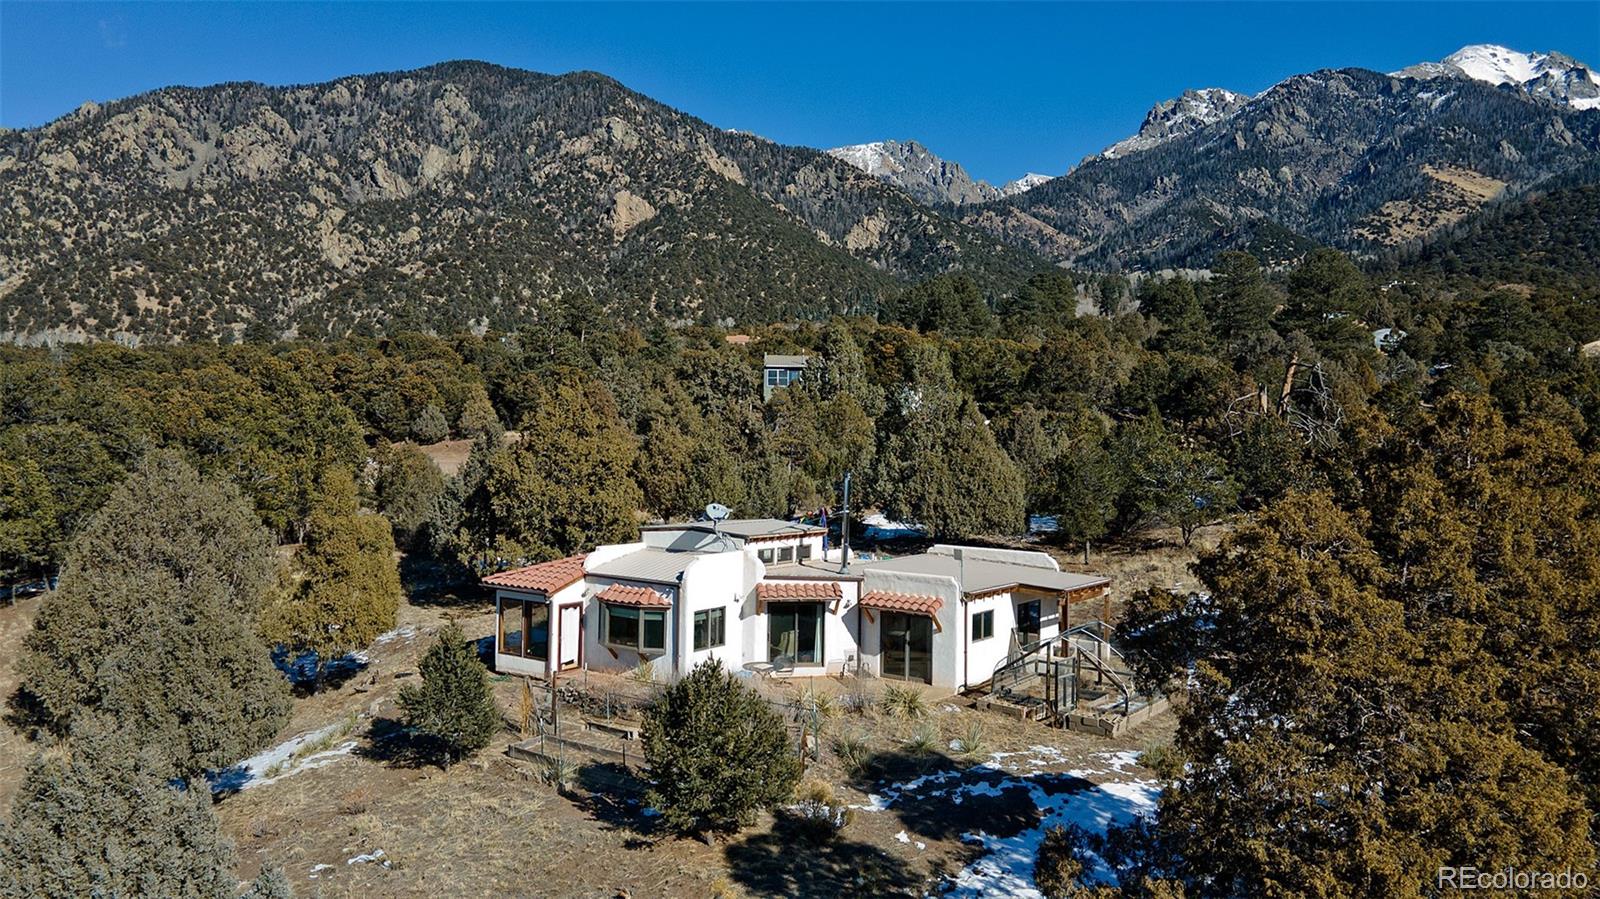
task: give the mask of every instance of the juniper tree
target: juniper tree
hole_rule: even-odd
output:
[[[318,683],[327,661],[367,645],[394,626],[401,590],[390,526],[383,517],[362,513],[357,504],[356,485],[347,470],[330,468],[322,475],[308,524],[307,539],[299,558],[303,576],[266,614],[267,634],[293,650],[316,652]]]
[[[398,698],[407,722],[423,739],[442,766],[447,767],[488,744],[500,727],[500,717],[487,676],[487,671],[478,659],[474,643],[468,641],[459,626],[452,622],[442,630],[419,664],[422,684],[403,688]]]
[[[407,546],[415,546],[426,537],[422,532],[445,490],[445,480],[437,465],[415,444],[405,443],[383,445],[377,454],[378,469],[375,488],[378,508],[389,520],[393,528],[396,541]]]
[[[25,573],[42,569],[53,556],[59,535],[57,508],[44,475],[32,460],[27,458],[9,459],[0,458],[0,583],[10,592]]]
[[[664,691],[659,701],[646,714],[642,733],[650,786],[645,800],[658,810],[666,827],[683,834],[729,833],[752,823],[756,811],[789,800],[801,773],[782,718],[759,696],[713,659],[696,666],[687,676]]]
[[[149,455],[87,523],[67,554],[58,590],[45,599],[18,664],[22,694],[43,728],[64,735],[83,712],[97,709],[116,715],[129,742],[160,749],[178,777],[230,763],[247,755],[275,733],[288,711],[287,684],[272,664],[256,625],[264,602],[279,579],[270,537],[236,489],[222,481],[203,478],[174,452],[160,451]]]
[[[219,829],[205,782],[174,782],[159,747],[131,744],[104,718],[78,720],[67,751],[55,750],[33,759],[11,805],[10,824],[0,825],[0,896],[75,899],[86,896],[158,896],[230,899],[236,895],[232,848]]]

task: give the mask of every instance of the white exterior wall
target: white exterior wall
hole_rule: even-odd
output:
[[[680,637],[674,657],[677,662],[677,674],[681,676],[706,659],[717,658],[729,669],[738,669],[745,660],[741,653],[739,612],[745,595],[753,590],[757,563],[745,553],[730,552],[706,556],[695,561],[685,570],[681,596],[683,601],[675,604],[676,628]],[[725,641],[723,646],[697,651],[693,649],[693,617],[695,612],[722,607],[725,615]]]
[[[996,666],[1003,662],[1009,650],[1015,628],[1016,618],[1015,605],[1009,592],[975,599],[966,604],[966,614],[961,624],[963,635],[968,641],[965,664],[965,681],[967,685],[982,683],[991,677]],[[984,640],[971,641],[972,618],[985,611],[994,611],[994,635]]]
[[[788,578],[767,580],[763,578],[752,583],[742,605],[741,644],[744,661],[770,661],[769,616],[759,610],[754,583],[761,582],[773,584],[838,583],[843,598],[838,601],[830,600],[822,603],[826,608],[823,626],[823,649],[821,663],[816,665],[797,665],[794,670],[799,675],[818,675],[846,670],[861,653],[857,632],[858,606],[860,583],[856,581],[835,581],[825,578],[810,579]],[[761,562],[752,558],[753,563],[765,570]]]
[[[862,587],[863,592],[880,591],[938,596],[942,601],[937,617],[937,626],[932,635],[932,685],[954,689],[961,685],[962,646],[966,636],[961,622],[962,604],[959,586],[954,578],[947,576],[876,570],[868,567]],[[880,610],[871,610],[873,621],[862,620],[862,652],[870,670],[881,675]]]
[[[635,650],[609,646],[601,641],[601,604],[594,596],[612,583],[632,587],[645,587],[661,593],[676,605],[677,588],[669,585],[648,582],[596,576],[586,575],[584,618],[585,663],[590,669],[630,671],[636,668],[644,655]],[[654,673],[657,680],[670,677],[671,660],[674,649],[675,631],[673,624],[673,610],[669,609],[665,629],[666,650],[663,654],[650,656],[655,660]]]
[[[561,605],[583,600],[584,582],[580,580],[557,591],[551,596],[535,591],[525,591],[503,588],[496,589],[494,636],[494,669],[500,673],[535,676],[543,678],[548,677],[552,666],[558,664],[557,658],[561,651],[557,644],[557,635],[560,625],[558,609]],[[500,618],[503,600],[544,602],[550,609],[549,638],[546,651],[548,658],[544,662],[515,655],[506,655],[500,651]]]

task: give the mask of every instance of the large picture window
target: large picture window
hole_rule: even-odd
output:
[[[725,609],[718,608],[695,612],[693,620],[693,649],[698,651],[723,646],[725,642]]]
[[[816,665],[823,661],[823,627],[826,607],[819,603],[770,603],[767,607],[769,626],[769,661],[785,658],[795,664]]]
[[[631,649],[643,653],[665,651],[665,624],[666,612],[661,610],[645,610],[627,606],[603,604],[603,641],[614,647]]]
[[[550,612],[546,602],[501,598],[498,632],[499,640],[498,651],[501,654],[543,661],[548,657]]]

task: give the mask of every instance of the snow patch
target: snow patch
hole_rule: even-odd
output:
[[[323,743],[329,743],[351,730],[350,721],[341,721],[318,730],[297,736],[224,769],[208,772],[206,776],[213,793],[233,792],[271,783],[296,773],[326,766],[351,753],[359,745],[356,740],[348,740],[313,751],[308,748]]]

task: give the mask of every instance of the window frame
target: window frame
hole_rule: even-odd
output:
[[[774,548],[762,548],[757,550],[757,557],[763,564],[770,565],[774,564],[775,558]]]
[[[715,607],[694,612],[692,622],[692,648],[697,652],[720,648],[726,645],[726,607]]]
[[[994,638],[994,609],[971,613],[971,641],[976,642]]]
[[[788,546],[782,546],[777,548],[777,560],[779,564],[794,562],[794,547]]]
[[[628,649],[641,655],[658,654],[666,654],[666,629],[667,609],[648,609],[630,605],[600,602],[602,617],[602,643],[608,647],[616,649]],[[635,623],[635,643],[619,642],[613,638],[613,620],[618,610],[627,610]],[[645,643],[648,627],[647,621],[659,621],[661,646],[650,646]]]

